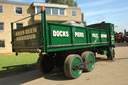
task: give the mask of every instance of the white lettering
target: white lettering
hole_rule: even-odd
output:
[[[114,40],[114,35],[111,35],[111,40]]]
[[[65,31],[53,30],[53,37],[69,37],[69,35],[68,31]]]
[[[56,31],[53,30],[53,36],[56,36]]]
[[[101,38],[107,38],[107,34],[101,34]]]
[[[75,32],[75,37],[84,37],[84,33],[82,32]]]
[[[97,38],[98,38],[98,34],[94,33],[93,32],[92,37]]]

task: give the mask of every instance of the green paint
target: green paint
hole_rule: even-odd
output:
[[[70,35],[71,37],[71,32],[70,27],[62,26],[58,24],[59,25],[50,25],[50,31],[51,29],[50,34],[52,35],[48,37],[51,37],[49,38],[51,42],[50,46],[51,45],[60,45],[67,44],[71,44],[71,39]]]
[[[95,29],[91,29],[90,32],[91,38],[90,36],[91,40],[91,43],[96,43],[100,42],[100,31]]]
[[[110,38],[111,36],[110,41],[111,45],[114,46],[115,42],[114,29],[114,25],[112,24],[110,24]]]
[[[41,45],[42,47],[42,43],[41,38],[42,40],[41,35],[41,30],[40,32],[41,28],[41,24],[39,23],[37,24],[36,24],[28,26],[22,28],[16,29],[13,31],[13,38],[14,42],[13,49],[16,49],[14,50],[18,51],[22,49],[22,52],[28,52],[32,50],[32,48],[35,48],[36,49],[40,47]],[[30,35],[34,35],[33,34],[37,37],[35,39],[31,39],[21,40],[17,41],[18,36],[20,38],[24,38]],[[29,30],[33,28],[37,30],[37,32],[31,33],[27,33],[27,30]],[[18,33],[22,32],[22,36],[20,33],[20,35],[16,35],[16,33],[20,32]],[[27,49],[30,48],[30,50],[26,51],[26,49]],[[25,32],[26,30],[26,34]],[[24,35],[23,33],[24,31]],[[17,48],[14,48],[15,47]]]
[[[50,48],[49,47],[48,52],[51,52],[62,51],[69,50],[80,49],[84,48],[88,48],[93,47],[91,48],[96,47],[100,46],[100,47],[104,46],[108,46],[108,44],[97,44],[95,45],[88,45],[84,46],[86,45],[76,46],[72,46],[66,47],[54,48]]]
[[[36,50],[40,48],[42,52],[51,52],[60,51],[76,49],[86,48],[104,46],[114,46],[114,33],[113,29],[114,25],[109,23],[105,23],[93,25],[89,27],[83,27],[68,25],[59,23],[51,22],[46,22],[46,18],[45,11],[42,11],[42,22],[37,24],[27,26],[19,29],[15,29],[13,33],[14,33],[12,40],[14,40],[14,46],[13,45],[13,49],[15,49],[15,51],[22,52],[36,52]],[[16,37],[15,33],[26,29],[30,29],[34,27],[36,30],[37,28],[37,32],[35,33],[31,33],[36,35],[36,38],[34,39],[18,41],[16,41]],[[104,35],[108,37],[101,37],[101,35]],[[14,48],[15,47],[17,47],[18,48]],[[96,28],[98,29],[93,29]],[[26,34],[25,35],[26,37]],[[65,45],[67,46],[64,46]]]
[[[11,23],[11,34],[12,42],[11,40],[12,48],[14,44],[13,45],[14,40],[13,36],[14,38],[13,31],[13,23]],[[13,48],[12,49],[13,52]]]
[[[47,52],[47,44],[46,31],[46,17],[45,10],[42,10],[41,13],[42,25],[42,39],[43,37],[42,41],[43,43],[42,42],[43,46],[43,52]]]
[[[94,56],[90,54],[87,59],[87,63],[90,62],[92,62],[88,65],[88,69],[91,70],[94,68],[95,62],[95,57]]]
[[[105,55],[109,52],[107,50],[104,50],[104,55]]]
[[[108,42],[108,32],[106,31],[101,31],[101,35],[100,33],[101,38],[101,42]]]
[[[72,67],[71,72],[72,70],[72,75],[76,77],[81,76],[79,75],[83,72],[82,71],[81,69],[75,70],[73,69],[76,64],[82,64],[82,62],[80,58],[79,57],[75,58],[72,62]]]
[[[86,37],[87,33],[87,31],[86,33],[87,29],[85,29],[78,27],[80,28],[76,27],[73,27],[72,30],[73,31],[72,34],[73,40],[73,44],[87,43],[87,37],[86,39],[87,35]]]

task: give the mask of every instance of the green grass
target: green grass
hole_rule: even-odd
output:
[[[31,65],[29,66],[34,66],[32,65],[36,63],[38,58],[38,54],[36,53],[22,53],[21,55],[20,53],[17,57],[16,55],[12,55],[0,56],[0,72],[5,71],[7,70],[2,68],[3,67],[8,66],[19,65],[24,64],[28,64],[28,66]]]

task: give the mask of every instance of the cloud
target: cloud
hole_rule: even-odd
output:
[[[115,0],[98,0],[98,1],[86,3],[83,3],[79,5],[82,9],[82,7],[86,8],[84,7],[88,8],[86,7],[92,7],[102,5],[107,4]]]

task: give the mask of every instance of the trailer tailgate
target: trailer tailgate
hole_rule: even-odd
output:
[[[42,35],[41,37],[42,32],[41,27],[41,23],[37,23],[37,24],[27,26],[22,28],[16,29],[13,31],[13,39],[12,43],[13,47],[12,45],[13,49],[13,51],[16,52],[36,52],[37,50],[38,49],[42,47]]]

